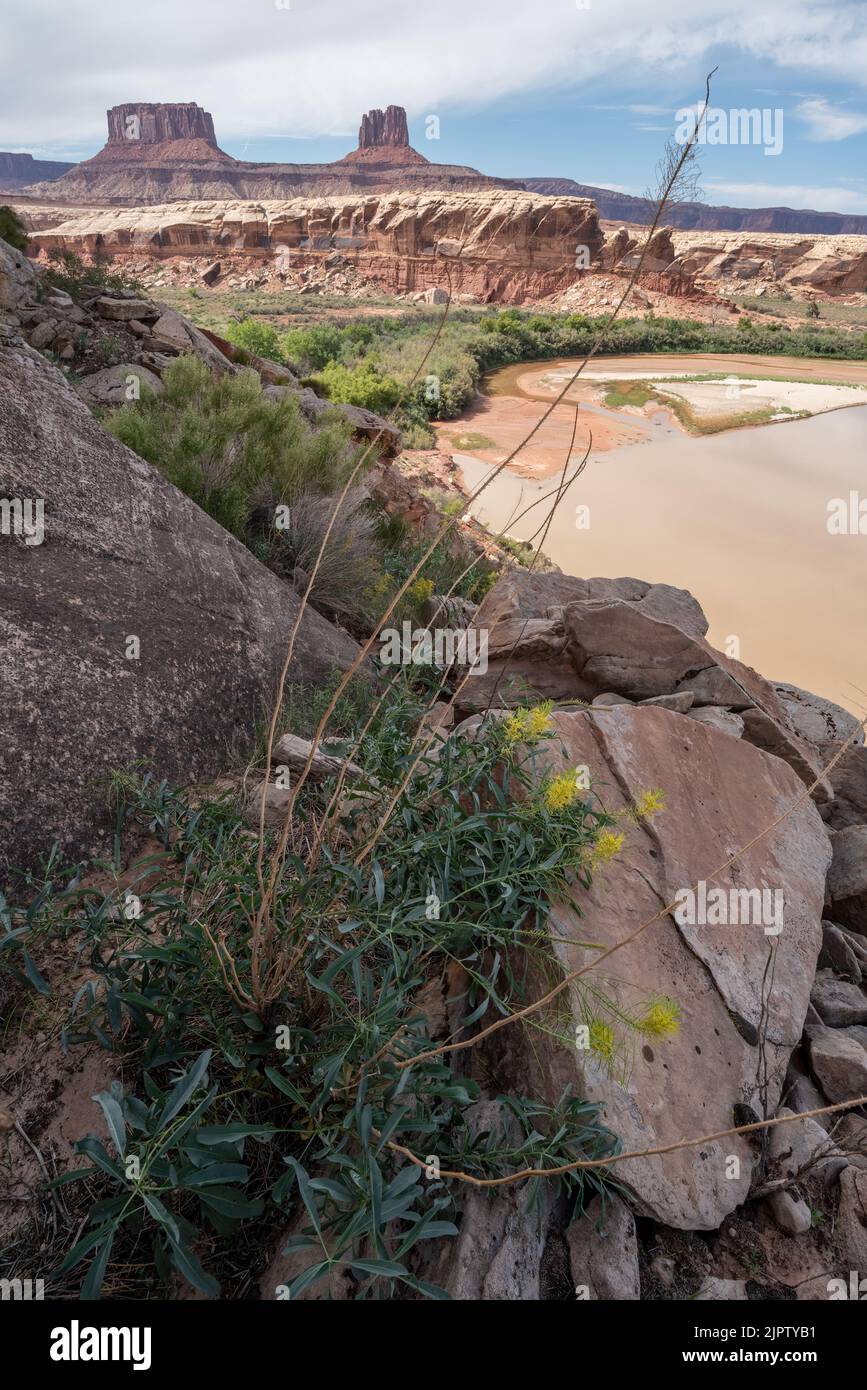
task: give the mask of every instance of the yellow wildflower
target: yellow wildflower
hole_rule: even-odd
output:
[[[520,707],[514,710],[503,722],[504,733],[507,744],[522,742],[534,742],[550,729],[552,702],[544,702],[538,706],[530,708]]]
[[[614,1059],[615,1045],[615,1038],[613,1030],[608,1024],[595,1019],[589,1026],[589,1046],[591,1051],[605,1062],[609,1063]]]
[[[673,1001],[667,998],[662,998],[651,1003],[638,1023],[640,1030],[646,1034],[660,1038],[672,1036],[679,1030],[680,1022],[680,1013],[678,1005]]]
[[[593,863],[598,864],[609,862],[619,854],[623,846],[624,840],[624,834],[605,829],[598,837],[593,847]]]
[[[544,791],[544,802],[549,811],[556,812],[570,805],[578,794],[577,771],[573,769],[556,775],[546,785]]]
[[[637,818],[649,818],[659,811],[664,809],[665,803],[663,792],[659,788],[645,791],[640,794],[635,803],[635,814]]]

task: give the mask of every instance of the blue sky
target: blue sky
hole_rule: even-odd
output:
[[[719,109],[763,107],[783,110],[783,151],[774,157],[755,144],[707,146],[702,160],[705,200],[751,206],[777,203],[867,213],[867,4],[853,0],[658,0],[533,0],[438,0],[435,6],[403,0],[243,0],[148,0],[148,23],[130,27],[129,11],[94,0],[6,0],[7,18],[0,44],[0,149],[26,149],[43,157],[80,158],[96,152],[103,140],[105,107],[127,100],[197,101],[212,112],[221,146],[236,157],[307,162],[335,159],[352,148],[362,111],[393,102],[407,106],[414,145],[432,161],[468,164],[501,176],[557,175],[640,194],[650,185],[661,147],[675,127],[675,112],[701,97],[705,71],[718,63],[712,104]],[[428,115],[439,117],[440,139],[424,138]]]

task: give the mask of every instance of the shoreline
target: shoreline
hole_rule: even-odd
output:
[[[810,418],[867,404],[867,363],[811,358],[769,358],[764,356],[676,353],[595,358],[508,469],[526,479],[546,480],[562,468],[577,420],[573,455],[590,445],[593,457],[630,445],[645,444],[664,438],[701,438]],[[501,464],[544,415],[579,361],[561,358],[532,363],[518,363],[487,373],[471,406],[456,420],[435,423],[439,448],[448,453],[468,455],[492,466]],[[718,367],[731,364],[741,371],[722,374]],[[615,395],[616,404],[607,404],[608,396]]]

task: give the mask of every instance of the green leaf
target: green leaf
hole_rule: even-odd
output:
[[[102,1107],[110,1136],[121,1159],[125,1156],[126,1140],[126,1127],[122,1107],[116,1098],[108,1092],[101,1092],[90,1097]]]
[[[272,1066],[267,1066],[264,1073],[276,1088],[288,1096],[297,1104],[304,1106],[304,1098],[297,1089],[279,1070]]]
[[[211,1057],[212,1051],[208,1049],[200,1055],[178,1082],[170,1093],[158,1122],[158,1129],[164,1128],[179,1112],[203,1083]]]
[[[201,1202],[221,1214],[237,1220],[260,1215],[264,1205],[262,1199],[250,1200],[244,1197],[236,1188],[204,1188],[198,1195]]]
[[[181,1274],[196,1288],[210,1298],[218,1298],[220,1293],[220,1286],[217,1280],[210,1275],[206,1273],[196,1255],[186,1245],[170,1240],[170,1246],[172,1253],[172,1261]]]
[[[185,1188],[197,1188],[217,1183],[224,1182],[246,1181],[249,1175],[247,1165],[235,1163],[213,1163],[200,1170],[188,1170],[180,1176],[179,1185]]]
[[[89,1253],[112,1235],[116,1226],[116,1222],[110,1222],[99,1227],[80,1240],[69,1250],[61,1263],[55,1271],[55,1276],[59,1276],[68,1272],[72,1269]]]
[[[300,1195],[316,1232],[321,1240],[321,1230],[318,1210],[313,1189],[311,1188],[309,1177],[302,1165],[293,1157],[289,1156],[285,1160],[288,1166],[294,1171],[298,1184]]]
[[[371,1259],[358,1259],[350,1262],[350,1267],[353,1271],[375,1275],[390,1277],[400,1277],[409,1274],[405,1266],[394,1261]]]
[[[175,1218],[172,1214],[158,1198],[146,1192],[142,1192],[142,1197],[146,1207],[157,1222],[166,1229],[171,1240],[180,1241],[180,1232]]]
[[[28,950],[23,947],[22,954],[27,978],[36,990],[42,995],[46,995],[50,994],[50,987],[37,968]]]
[[[309,1267],[298,1276],[289,1286],[289,1299],[295,1298],[308,1287],[319,1280],[331,1267],[330,1261],[324,1261]]]
[[[108,1237],[99,1247],[81,1287],[79,1296],[81,1300],[99,1300],[113,1243],[115,1232],[114,1228]]]

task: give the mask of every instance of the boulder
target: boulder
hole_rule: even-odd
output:
[[[50,319],[39,323],[34,327],[29,336],[30,345],[37,350],[43,350],[49,347],[54,341],[57,331],[56,321]]]
[[[809,1073],[800,1048],[793,1052],[790,1059],[783,1090],[783,1095],[788,1108],[798,1114],[819,1109],[828,1102],[816,1085]]]
[[[474,626],[488,629],[488,674],[460,693],[461,711],[530,702],[534,698],[591,701],[600,693],[616,693],[637,701],[682,695],[694,705],[734,706],[743,711],[744,738],[789,763],[804,783],[811,785],[822,767],[817,752],[791,728],[785,708],[770,684],[750,668],[716,651],[706,640],[707,620],[690,594],[667,585],[652,585],[630,578],[589,580],[517,572],[500,579],[481,605]],[[548,654],[521,644],[512,652],[515,634],[549,635]],[[821,781],[814,794],[817,803],[829,801],[833,791]],[[546,617],[551,605],[562,605],[562,617]]]
[[[665,708],[677,713],[687,713],[692,706],[694,697],[692,691],[683,691],[675,694],[655,696],[638,702],[643,705],[654,705]]]
[[[860,729],[860,724],[856,717],[833,702],[789,684],[774,681],[773,686],[785,707],[793,728],[800,736],[828,758],[834,753],[847,738],[856,733],[856,745],[864,743],[864,731]]]
[[[823,946],[819,965],[831,967],[839,974],[858,984],[862,978],[862,964],[859,956],[853,948],[849,934],[831,922],[823,921]]]
[[[163,390],[163,383],[156,373],[138,363],[124,363],[97,371],[78,380],[75,384],[75,388],[80,397],[91,407],[118,406],[139,398],[143,387],[159,395]]]
[[[811,993],[811,1000],[824,1024],[836,1028],[867,1023],[867,998],[858,985],[840,978],[831,970],[822,969],[817,972]]]
[[[145,300],[105,296],[101,296],[92,303],[91,308],[102,318],[113,321],[122,322],[158,317],[158,311],[153,304]]]
[[[867,825],[851,825],[832,834],[833,861],[828,875],[827,894],[834,920],[860,935],[867,935]]]
[[[768,1132],[768,1154],[772,1176],[796,1178],[800,1175],[816,1174],[825,1182],[830,1183],[846,1165],[846,1160],[821,1124],[813,1118],[803,1119],[772,1127]],[[778,1116],[791,1116],[797,1112],[784,1106],[777,1111]]]
[[[156,470],[105,432],[58,371],[27,346],[0,347],[0,471],[9,495],[44,499],[44,541],[30,546],[23,537],[0,545],[3,599],[0,636],[6,654],[0,674],[4,729],[0,782],[1,870],[35,867],[57,841],[70,856],[103,851],[111,840],[103,783],[110,772],[143,763],[156,775],[179,783],[208,778],[225,765],[228,746],[249,738],[275,686],[299,603],[293,592]],[[359,649],[348,636],[308,609],[298,635],[289,679],[316,683],[347,667]]]
[[[604,1121],[630,1150],[653,1147],[730,1127],[734,1105],[755,1094],[760,1029],[764,1029],[770,1105],[777,1105],[787,1060],[800,1037],[820,943],[823,890],[829,855],[827,836],[815,806],[807,801],[713,881],[728,892],[766,885],[783,890],[783,931],[770,937],[761,924],[713,926],[661,917],[569,993],[576,1027],[598,1003],[585,991],[591,983],[613,1002],[614,1059],[584,1049],[548,1046],[542,1034],[522,1048],[516,1029],[497,1033],[505,1076],[519,1078],[525,1092],[555,1099],[569,1083],[585,1098],[604,1104]],[[800,783],[787,765],[744,742],[666,710],[652,707],[619,706],[554,714],[552,738],[533,754],[538,775],[587,767],[596,798],[618,817],[647,789],[662,788],[666,807],[652,821],[620,822],[627,838],[621,854],[597,871],[590,889],[579,886],[553,902],[550,920],[553,952],[566,973],[591,964],[603,948],[621,942],[680,893],[708,878],[798,799]],[[732,1138],[654,1158],[619,1162],[616,1174],[642,1213],[680,1229],[712,1229],[747,1196],[755,1153],[745,1139]],[[681,1021],[672,1037],[656,1037],[621,1024],[659,998],[675,1000]],[[766,1008],[762,983],[772,950],[775,982]],[[742,1160],[739,1179],[728,1177],[727,1158],[734,1153]]]
[[[424,1243],[418,1277],[444,1288],[452,1299],[476,1301],[537,1301],[540,1297],[540,1266],[551,1216],[553,1196],[550,1188],[540,1188],[540,1200],[528,1207],[524,1184],[510,1186],[496,1193],[486,1189],[462,1188],[459,1236],[451,1240]],[[514,1118],[498,1100],[481,1100],[465,1111],[470,1133],[479,1134],[494,1131],[520,1142]]]
[[[168,351],[181,354],[191,352],[203,359],[212,370],[219,375],[236,372],[237,368],[203,331],[199,329],[172,309],[158,303],[150,307],[159,315],[151,329],[147,345],[151,351]],[[142,314],[136,313],[132,317],[140,320]]]
[[[805,1200],[796,1196],[787,1189],[781,1189],[768,1197],[768,1206],[779,1229],[792,1236],[803,1234],[810,1230],[812,1222],[810,1209]]]
[[[827,822],[832,829],[841,830],[851,826],[867,824],[867,750],[863,746],[853,745],[846,749],[839,761],[829,773],[829,780],[836,796],[828,809]]]
[[[852,1112],[843,1116],[835,1127],[835,1139],[846,1156],[848,1164],[858,1168],[862,1171],[867,1171],[867,1119]]]
[[[11,311],[21,305],[30,304],[35,298],[37,276],[34,265],[23,252],[16,249],[0,238],[0,310]]]
[[[867,1048],[846,1030],[812,1025],[808,1031],[811,1067],[825,1095],[831,1103],[841,1102],[867,1095]]]
[[[608,1195],[604,1201],[597,1194],[581,1215],[564,1232],[569,1253],[572,1285],[576,1290],[585,1288],[591,1299],[634,1301],[640,1300],[640,1285],[637,1236],[634,1217],[624,1202],[615,1195]]]

